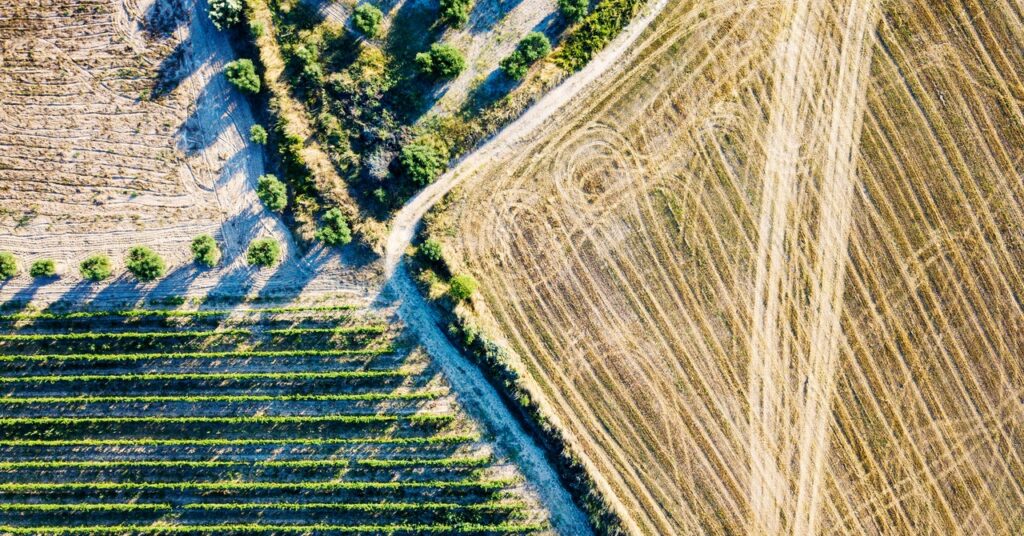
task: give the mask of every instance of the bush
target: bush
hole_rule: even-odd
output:
[[[55,262],[51,259],[40,259],[35,261],[34,261],[30,267],[29,274],[35,278],[39,278],[52,277],[56,275],[56,267]]]
[[[13,254],[6,252],[0,252],[0,279],[6,280],[14,277],[18,272],[16,259]]]
[[[359,32],[370,38],[376,38],[379,34],[383,18],[383,14],[378,8],[370,4],[365,3],[355,7],[352,17],[352,23]]]
[[[601,0],[592,12],[584,17],[580,23],[565,39],[558,55],[558,62],[566,71],[575,71],[584,66],[595,54],[612,40],[629,22],[642,6],[645,0]]]
[[[419,247],[418,252],[423,258],[431,262],[439,262],[443,257],[441,245],[436,241],[432,239],[427,239]]]
[[[558,0],[558,6],[562,14],[571,22],[576,22],[582,19],[587,13],[589,6],[589,0]]]
[[[551,49],[550,43],[546,36],[538,32],[532,32],[525,37],[517,46],[516,50],[502,61],[500,65],[503,71],[512,78],[518,80],[524,76],[529,68],[534,62],[550,53]]]
[[[339,208],[332,208],[325,213],[323,217],[323,226],[315,232],[315,237],[330,246],[341,245],[345,245],[351,242],[352,238],[351,231],[347,220]]]
[[[440,0],[440,18],[443,22],[455,26],[460,26],[466,23],[468,20],[471,7],[471,0]]]
[[[251,60],[242,58],[228,63],[224,69],[225,75],[230,82],[237,87],[244,93],[255,94],[259,92],[261,88],[261,84],[260,79]]]
[[[448,158],[443,152],[433,145],[420,142],[413,142],[402,149],[399,160],[407,175],[417,184],[426,185],[434,181],[446,167]]]
[[[84,279],[95,281],[99,281],[108,278],[112,272],[111,262],[109,257],[103,254],[98,254],[89,257],[80,264],[80,272]]]
[[[452,277],[449,283],[449,294],[456,302],[460,302],[469,298],[477,289],[478,283],[472,276],[464,274],[460,274]]]
[[[193,258],[196,263],[206,267],[211,268],[217,265],[221,257],[221,252],[214,238],[207,234],[196,237],[191,244],[191,250],[193,253]]]
[[[436,79],[452,79],[465,69],[465,60],[462,54],[453,46],[446,44],[434,43],[428,52],[423,52],[416,54],[415,61],[420,72]]]
[[[278,179],[275,175],[267,174],[258,178],[257,189],[257,194],[260,200],[272,211],[282,211],[287,205],[287,189],[284,183]]]
[[[166,270],[166,266],[162,258],[154,251],[148,247],[144,246],[135,246],[130,249],[126,257],[125,263],[127,270],[135,276],[139,281],[146,282],[152,281],[164,275]]]
[[[258,125],[253,125],[250,129],[250,135],[249,137],[251,142],[262,145],[267,143],[268,136],[267,132],[263,126],[256,124]]]
[[[271,238],[264,238],[253,241],[250,245],[247,252],[247,262],[251,265],[263,267],[268,267],[277,263],[280,257],[280,247],[277,241]]]
[[[208,15],[215,26],[220,30],[237,24],[240,20],[243,8],[242,4],[242,0],[210,0]]]

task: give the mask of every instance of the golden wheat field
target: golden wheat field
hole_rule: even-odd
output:
[[[1024,5],[1015,0],[671,1],[621,67],[563,110],[511,158],[494,162],[467,181],[443,217],[454,229],[445,245],[455,269],[474,274],[483,290],[472,306],[479,323],[514,349],[541,404],[565,433],[631,532],[642,534],[1024,534],[1024,224]]]

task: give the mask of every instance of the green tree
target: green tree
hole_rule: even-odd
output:
[[[40,259],[35,261],[34,261],[30,267],[29,274],[35,278],[39,278],[52,277],[56,275],[56,267],[55,262],[51,259]]]
[[[250,127],[250,141],[254,143],[262,145],[267,143],[268,136],[267,132],[263,126],[257,124]]]
[[[517,46],[516,50],[499,63],[505,73],[512,78],[518,80],[523,78],[531,65],[539,59],[549,54],[551,50],[550,42],[544,34],[537,32],[532,32],[525,37]]]
[[[558,0],[558,6],[562,14],[571,22],[576,22],[582,19],[587,14],[589,6],[589,0]]]
[[[408,176],[417,184],[426,185],[434,181],[446,167],[448,158],[442,151],[432,144],[421,142],[413,142],[403,148],[399,157],[400,163]]]
[[[249,59],[243,58],[231,62],[226,65],[224,69],[225,75],[230,82],[244,92],[250,94],[255,94],[259,92],[261,88],[261,84],[259,76],[256,72],[253,62]]]
[[[352,17],[352,23],[357,30],[369,38],[373,38],[378,37],[383,19],[383,13],[376,7],[368,3],[364,3],[359,5],[354,9]]]
[[[418,252],[422,257],[431,262],[439,262],[443,256],[441,245],[436,241],[432,239],[427,239],[419,247]]]
[[[152,281],[163,276],[166,270],[166,266],[163,260],[155,251],[148,247],[144,246],[134,246],[129,251],[125,259],[125,265],[128,271],[134,275],[139,281],[146,282]]]
[[[247,252],[247,262],[251,265],[263,267],[268,267],[277,263],[280,257],[280,247],[277,241],[271,238],[261,238],[253,241],[250,245]]]
[[[99,281],[108,278],[112,273],[112,266],[110,258],[106,255],[102,254],[96,254],[85,259],[80,265],[80,272],[84,278],[93,281]]]
[[[9,252],[0,252],[0,279],[5,280],[13,278],[18,272],[17,262],[15,256]]]
[[[471,276],[466,274],[460,274],[452,277],[449,283],[449,294],[456,302],[460,302],[469,298],[476,291],[478,284],[476,280]]]
[[[214,25],[220,30],[237,24],[240,20],[243,8],[242,4],[242,0],[209,0],[209,16]]]
[[[330,246],[341,245],[345,245],[351,242],[352,238],[351,231],[347,219],[339,208],[335,207],[327,211],[323,217],[323,224],[316,232],[316,238]]]
[[[214,238],[208,234],[204,234],[196,237],[191,244],[191,250],[196,263],[206,267],[211,268],[217,265],[221,257],[221,252]]]
[[[267,174],[258,178],[257,187],[257,195],[267,206],[271,211],[282,211],[287,205],[287,189],[284,183],[278,179],[275,175]]]
[[[466,65],[465,59],[460,51],[450,44],[433,43],[428,52],[421,52],[416,54],[415,61],[420,72],[436,79],[450,79],[455,77],[465,69]]]
[[[464,25],[468,20],[471,7],[471,0],[440,0],[440,19],[446,23],[456,27]]]

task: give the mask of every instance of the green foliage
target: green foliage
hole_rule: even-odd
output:
[[[249,59],[243,58],[231,62],[226,65],[224,69],[225,75],[229,81],[243,92],[250,94],[255,94],[259,92],[261,88],[261,82],[259,76],[256,72],[253,62]]]
[[[323,225],[316,231],[316,238],[330,246],[345,245],[351,242],[352,238],[351,231],[347,219],[339,208],[332,208],[325,213],[323,217]]]
[[[418,253],[425,259],[431,262],[438,262],[443,258],[441,245],[436,241],[432,239],[427,239],[419,246]]]
[[[457,302],[468,299],[476,290],[478,286],[477,281],[471,276],[467,274],[459,274],[452,277],[449,283],[449,295]]]
[[[596,53],[610,42],[629,22],[645,2],[645,0],[601,0],[590,14],[583,18],[579,25],[567,36],[557,58],[557,62],[567,71],[574,71],[579,69],[587,63]]]
[[[558,0],[558,7],[562,14],[571,22],[576,22],[582,19],[587,13],[590,1],[588,0]]]
[[[80,273],[85,279],[93,281],[99,281],[108,278],[112,273],[112,266],[109,256],[102,254],[97,254],[85,259],[80,265]]]
[[[549,54],[551,50],[551,46],[548,39],[544,34],[537,32],[532,32],[525,37],[517,46],[516,50],[502,61],[500,65],[503,71],[512,78],[517,80],[522,78],[533,63],[539,59]]]
[[[0,252],[0,279],[4,280],[13,278],[18,272],[16,259],[13,254],[6,252]]]
[[[254,143],[262,145],[266,143],[268,138],[268,134],[264,127],[260,125],[256,124],[250,128],[250,141]]]
[[[450,44],[434,43],[428,51],[416,54],[415,61],[420,72],[435,79],[450,79],[455,77],[465,69],[466,65],[465,59],[460,51]]]
[[[258,38],[262,36],[265,30],[264,25],[259,22],[250,20],[248,24],[250,35],[255,38]]]
[[[434,144],[423,142],[413,142],[403,148],[398,159],[406,174],[411,178],[414,183],[421,185],[426,185],[434,181],[443,171],[447,165],[448,155]]]
[[[271,173],[258,178],[257,187],[256,191],[259,198],[270,210],[280,212],[287,206],[287,189],[284,183]]]
[[[208,14],[210,19],[219,30],[235,25],[240,21],[243,7],[242,0],[210,0]]]
[[[268,267],[277,263],[280,257],[280,247],[277,241],[271,238],[264,238],[253,241],[250,245],[247,252],[247,262],[251,265],[263,267]]]
[[[163,276],[166,270],[166,266],[162,258],[154,251],[150,248],[145,246],[135,246],[130,249],[125,260],[125,265],[128,271],[134,275],[139,281],[146,282],[152,281]]]
[[[32,277],[37,278],[52,277],[56,275],[56,267],[55,262],[51,259],[40,259],[33,262],[30,268],[29,273]]]
[[[211,268],[217,265],[221,257],[221,252],[214,238],[208,234],[204,234],[196,237],[191,244],[191,250],[193,254],[194,261],[198,264],[206,267]]]
[[[353,11],[352,20],[353,24],[358,31],[370,38],[378,37],[383,19],[383,13],[376,7],[371,4],[364,3],[357,6]]]
[[[471,0],[440,0],[440,19],[446,23],[457,27],[465,24],[468,20],[471,7]]]

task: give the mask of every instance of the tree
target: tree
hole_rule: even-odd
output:
[[[465,69],[466,63],[462,53],[450,44],[433,43],[428,52],[421,52],[416,54],[415,61],[420,72],[436,79],[450,79],[455,77]]]
[[[191,250],[193,253],[194,261],[199,264],[208,268],[212,268],[217,265],[221,257],[221,252],[214,238],[208,234],[204,234],[196,237],[191,244]]]
[[[466,300],[476,291],[478,284],[476,280],[471,276],[466,274],[460,274],[452,277],[449,283],[449,294],[456,302],[460,302]]]
[[[262,145],[267,143],[268,136],[267,132],[263,126],[257,124],[250,127],[250,141],[254,143]]]
[[[353,24],[356,29],[367,37],[374,38],[379,35],[380,30],[383,19],[383,14],[380,9],[368,3],[364,3],[356,7],[353,12],[352,19]]]
[[[580,20],[587,14],[589,6],[589,0],[558,0],[558,6],[562,14],[571,22],[575,22]]]
[[[209,5],[209,16],[214,25],[220,30],[237,24],[240,20],[243,8],[242,4],[242,0],[210,0]]]
[[[550,53],[551,49],[550,42],[544,34],[537,32],[532,32],[525,37],[517,46],[516,50],[502,61],[500,65],[503,71],[510,77],[517,80],[521,79],[525,75],[529,68],[534,62]]]
[[[323,217],[323,226],[316,231],[316,238],[322,241],[329,246],[341,245],[345,245],[351,242],[352,238],[351,231],[347,220],[339,208],[332,208],[325,213]]]
[[[111,262],[109,256],[102,254],[96,254],[85,259],[80,265],[80,272],[84,278],[93,281],[99,281],[108,278],[112,272]]]
[[[267,174],[258,178],[257,189],[257,195],[267,206],[272,211],[281,211],[287,206],[287,189],[284,183],[278,179],[275,175]]]
[[[56,275],[56,267],[55,262],[51,259],[40,259],[35,261],[34,261],[30,267],[29,274],[35,278],[39,278],[52,277]]]
[[[448,158],[434,145],[421,142],[413,142],[403,148],[399,156],[399,160],[407,175],[416,183],[420,185],[425,185],[434,181],[445,168]]]
[[[7,252],[0,252],[0,279],[5,280],[13,278],[18,272],[17,264],[15,256],[11,253]]]
[[[456,27],[464,24],[468,21],[471,4],[471,0],[440,0],[440,17],[442,21]]]
[[[127,270],[131,273],[141,282],[149,282],[163,276],[166,270],[166,266],[162,258],[154,251],[150,248],[145,246],[135,246],[131,248],[126,256],[125,263]]]
[[[274,265],[280,259],[280,247],[277,241],[271,238],[261,238],[253,241],[250,245],[247,252],[247,262],[251,265],[263,267],[268,267]]]
[[[432,239],[426,239],[420,246],[418,250],[419,253],[422,257],[431,262],[439,262],[443,256],[441,245],[436,241]]]
[[[243,58],[231,62],[226,65],[224,69],[225,75],[230,82],[244,92],[250,94],[255,94],[259,92],[261,88],[261,84],[259,76],[256,72],[253,62],[249,59]]]

